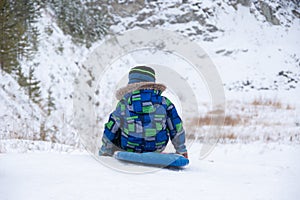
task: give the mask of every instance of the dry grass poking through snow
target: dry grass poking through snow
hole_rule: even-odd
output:
[[[278,100],[266,99],[258,98],[260,99],[254,99],[251,104],[255,106],[269,106],[280,109],[294,110],[295,108],[292,106],[288,104],[285,105]]]
[[[251,102],[245,103],[238,101],[227,102],[225,110],[226,112],[223,125],[217,135],[221,142],[239,142],[237,141],[248,142],[252,141],[277,142],[284,141],[296,143],[300,143],[300,122],[298,121],[295,107],[291,105],[283,103],[277,100],[263,99],[256,99]],[[187,125],[193,128],[193,134],[187,132],[188,138],[194,138],[196,137],[203,141],[212,137],[217,137],[208,135],[210,127],[215,126],[213,118],[217,117],[221,114],[220,110],[215,110],[204,113],[201,117],[191,119]]]

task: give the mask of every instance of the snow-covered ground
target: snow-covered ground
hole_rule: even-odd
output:
[[[183,170],[177,171],[129,165],[107,158],[101,160],[139,172],[139,174],[120,172],[103,165],[87,153],[78,150],[78,138],[72,126],[73,114],[73,83],[87,56],[104,41],[96,42],[90,49],[73,43],[70,36],[64,35],[47,8],[37,23],[41,32],[39,50],[33,61],[39,64],[35,72],[36,77],[41,81],[42,97],[46,98],[50,88],[55,101],[56,108],[50,116],[46,116],[44,101],[41,106],[34,104],[9,74],[0,73],[0,200],[28,199],[33,200],[64,199],[176,199],[263,199],[299,199],[300,162],[299,158],[300,148],[300,70],[299,37],[300,31],[299,8],[290,1],[265,1],[274,11],[281,25],[270,24],[258,8],[262,1],[252,0],[251,6],[233,5],[228,0],[202,1],[190,0],[188,4],[183,4],[178,0],[162,1],[153,1],[136,11],[124,16],[124,11],[113,13],[116,24],[109,28],[115,34],[138,28],[154,28],[170,30],[188,37],[203,48],[214,62],[224,85],[226,101],[226,120],[220,136],[223,143],[217,145],[213,152],[203,160],[199,160],[201,145],[196,143],[189,149],[190,165]],[[104,89],[98,92],[100,105],[96,110],[99,125],[102,129],[111,108],[106,106],[115,104],[116,99],[111,91],[118,82],[115,77],[126,78],[130,60],[122,58],[115,62],[127,69],[121,74],[106,73],[100,86],[108,90],[108,94],[103,94]],[[211,109],[209,102],[209,94],[202,91],[197,93],[198,84],[191,84],[202,101],[200,105],[202,124],[197,134],[205,135],[211,123],[205,121],[216,111]],[[136,63],[159,63],[166,66],[184,65],[172,56],[137,54],[131,53]],[[39,141],[41,128],[49,130],[44,142]],[[119,5],[115,4],[115,11],[119,7],[129,7],[131,1]],[[187,81],[197,82],[199,80],[185,73]],[[21,63],[25,70],[27,63]]]
[[[300,162],[299,158],[300,146],[295,145],[251,143],[253,144],[219,144],[209,156],[203,160],[199,160],[199,151],[202,145],[194,144],[190,151],[190,165],[184,169],[179,171],[164,169],[157,169],[152,172],[136,174],[117,171],[104,166],[86,153],[74,153],[68,154],[62,153],[37,152],[22,154],[0,154],[0,192],[1,200],[41,200],[59,199],[65,200],[124,199],[142,199],[147,200],[160,199],[164,200],[169,199],[175,200],[180,199],[196,200],[201,199],[251,199],[270,199],[275,200],[280,199],[298,200],[300,195],[299,187],[300,181]],[[142,170],[146,167],[130,165],[130,169]]]

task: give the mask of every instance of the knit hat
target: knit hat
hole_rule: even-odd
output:
[[[116,97],[119,101],[126,93],[134,92],[132,91],[143,89],[152,89],[157,90],[163,92],[166,88],[166,86],[160,83],[156,83],[155,75],[155,71],[151,68],[146,66],[137,66],[132,68],[131,69],[128,76],[129,80],[128,85],[124,87],[117,90],[116,93]]]
[[[128,78],[129,78],[129,80],[128,84],[130,84],[142,82],[155,82],[155,72],[152,68],[144,66],[136,66],[138,67],[134,67],[130,70]]]

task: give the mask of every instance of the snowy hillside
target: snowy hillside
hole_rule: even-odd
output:
[[[163,1],[111,1],[108,7],[112,22],[109,30],[109,34],[117,34],[127,30],[142,28],[158,28],[174,31],[187,37],[200,45],[209,55],[215,64],[218,70],[223,83],[226,99],[226,113],[225,126],[221,134],[224,139],[247,142],[252,140],[299,142],[299,104],[300,58],[299,51],[300,41],[298,36],[300,32],[299,3],[295,1],[258,1],[254,0],[236,1],[221,0],[213,1],[181,1],[177,0]],[[19,145],[13,145],[11,139],[43,140],[66,145],[78,146],[78,136],[73,128],[73,84],[76,77],[82,68],[82,64],[88,55],[102,43],[101,39],[89,48],[74,43],[70,35],[65,35],[56,22],[53,10],[46,7],[42,12],[40,19],[36,22],[40,33],[38,52],[34,57],[33,63],[39,63],[35,70],[35,75],[40,82],[42,98],[47,99],[50,90],[55,104],[54,110],[47,116],[46,100],[39,105],[30,102],[18,84],[7,74],[1,73],[1,97],[0,101],[2,109],[0,117],[1,121],[1,147],[0,151],[5,152]],[[209,118],[213,112],[209,100],[200,105],[203,114],[198,118],[202,123],[200,138],[206,133],[206,127],[210,125]],[[97,110],[102,116],[98,118],[99,128],[104,122],[108,111]],[[116,100],[111,96],[100,99],[100,106]],[[118,81],[112,76],[107,78],[110,82],[104,83],[108,87]],[[146,57],[142,57],[144,63],[150,62]],[[25,69],[27,64],[22,63]],[[193,136],[196,133],[187,133]],[[128,69],[132,66],[124,66]]]

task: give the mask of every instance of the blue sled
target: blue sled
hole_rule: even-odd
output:
[[[153,152],[138,153],[128,152],[118,151],[114,153],[114,158],[124,161],[141,164],[165,167],[181,167],[185,166],[189,164],[189,160],[183,156],[178,154],[170,153],[166,154]]]

